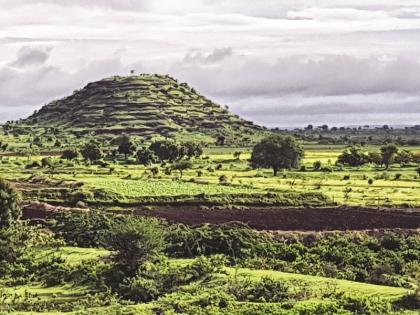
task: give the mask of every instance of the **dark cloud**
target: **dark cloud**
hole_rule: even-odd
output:
[[[310,56],[296,56],[279,59],[275,62],[265,62],[260,60],[237,57],[235,61],[229,60],[218,67],[205,67],[198,64],[183,63],[178,66],[175,71],[181,74],[186,80],[198,83],[212,94],[235,99],[256,96],[282,96],[292,94],[297,94],[309,96],[319,96],[390,93],[418,93],[420,89],[420,65],[416,58],[408,58],[382,59],[377,57],[359,58],[343,55],[336,55]]]
[[[27,47],[23,47],[18,51],[16,59],[11,64],[11,66],[16,67],[36,66],[41,65],[45,63],[49,57],[50,52],[51,48],[43,48]]]

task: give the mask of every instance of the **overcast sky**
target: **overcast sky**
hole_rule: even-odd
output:
[[[414,0],[259,0],[43,0],[0,0],[0,121],[25,117],[34,110],[56,98],[64,96],[92,81],[115,74],[124,75],[134,68],[136,72],[167,73],[188,83],[213,100],[223,105],[228,105],[233,112],[267,126],[302,126],[310,123],[335,125],[384,124],[420,124],[420,0]]]

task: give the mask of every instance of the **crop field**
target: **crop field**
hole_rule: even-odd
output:
[[[299,193],[318,192],[325,195],[334,203],[358,206],[385,206],[414,207],[420,205],[420,181],[415,165],[404,167],[394,164],[387,171],[383,168],[369,165],[360,167],[334,167],[335,161],[343,149],[342,145],[316,148],[310,147],[306,150],[302,164],[305,170],[282,171],[275,178],[269,169],[252,169],[247,161],[250,157],[249,148],[206,149],[203,157],[194,160],[191,169],[185,170],[181,179],[178,171],[173,171],[169,174],[165,174],[165,167],[161,167],[157,175],[152,175],[149,168],[136,164],[127,164],[114,163],[103,167],[96,165],[90,166],[80,162],[69,162],[59,163],[59,157],[51,157],[58,165],[52,170],[45,167],[29,169],[25,166],[35,161],[40,161],[43,156],[22,157],[12,156],[1,156],[0,169],[2,176],[8,179],[25,181],[34,174],[56,181],[81,182],[87,190],[101,189],[117,195],[120,201],[134,201],[138,198],[163,196],[232,195],[276,193]],[[312,166],[316,160],[332,170],[314,170]],[[238,160],[233,157],[233,153],[239,150],[243,152]],[[420,152],[420,147],[407,148],[413,152]],[[227,180],[223,183],[219,182],[222,176]],[[368,150],[378,150],[374,146]]]

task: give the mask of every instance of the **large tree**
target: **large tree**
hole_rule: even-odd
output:
[[[250,161],[252,167],[261,167],[272,168],[275,177],[280,169],[288,169],[297,167],[304,154],[303,150],[299,143],[293,137],[285,137],[274,135],[264,139],[256,145],[253,149]]]
[[[15,222],[20,219],[22,213],[19,204],[20,200],[20,196],[19,192],[15,188],[15,187],[8,182],[0,178],[0,227],[6,227],[11,225]]]

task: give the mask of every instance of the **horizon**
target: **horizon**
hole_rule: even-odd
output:
[[[2,26],[0,33],[0,122],[24,118],[51,101],[66,96],[90,82],[112,75],[128,75],[132,68],[139,72],[168,74],[192,86],[216,103],[229,106],[230,111],[263,126],[285,128],[299,126],[328,124],[332,126],[369,125],[412,126],[420,123],[420,44],[417,39],[420,35],[420,4],[415,1],[372,1],[368,3],[359,0],[333,1],[266,1],[257,4],[251,1],[179,1],[176,5],[167,0],[149,1],[63,1],[45,0],[28,2],[17,0],[0,0]]]

